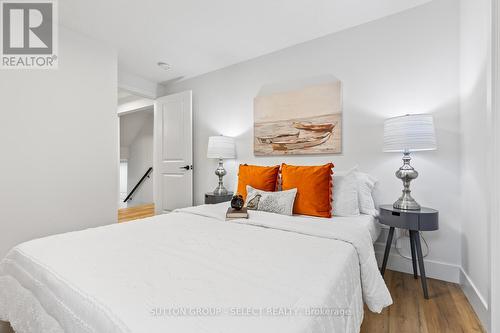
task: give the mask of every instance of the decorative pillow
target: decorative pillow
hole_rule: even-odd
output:
[[[247,194],[246,186],[249,185],[254,188],[259,190],[271,192],[276,190],[278,176],[280,165],[270,167],[264,166],[246,165],[248,164],[241,165],[241,163],[239,167],[237,192],[245,199]]]
[[[358,179],[355,170],[353,169],[344,174],[335,173],[333,185],[333,216],[356,216],[360,215],[358,193]]]
[[[246,207],[250,210],[256,210],[263,211],[285,215],[293,215],[293,206],[297,191],[295,188],[290,190],[284,191],[270,192],[258,190],[248,185],[246,186],[247,194]]]
[[[330,163],[322,166],[295,166],[289,165],[282,163],[281,176],[282,190],[297,189],[297,194],[294,204],[293,213],[298,214],[330,218],[332,210],[332,177],[334,164]]]
[[[383,194],[382,189],[380,185],[380,182],[377,181],[372,192],[372,197],[374,202],[375,208],[377,211],[377,217],[379,213],[378,210],[380,206],[383,202]]]
[[[374,200],[372,194],[376,184],[377,180],[372,176],[363,172],[355,171],[358,187],[358,193],[359,209],[361,213],[370,215],[374,216],[378,216],[378,212],[375,206]]]

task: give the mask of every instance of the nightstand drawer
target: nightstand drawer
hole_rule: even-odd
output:
[[[398,212],[385,210],[381,210],[380,215],[380,219],[383,224],[394,227],[407,229],[414,230],[419,230],[419,216],[416,214],[410,214],[402,212]]]
[[[229,192],[228,194],[224,195],[216,195],[212,192],[210,192],[205,194],[205,204],[217,204],[219,203],[231,201],[233,194],[233,192]]]

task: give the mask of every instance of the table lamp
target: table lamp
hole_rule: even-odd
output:
[[[221,136],[213,136],[209,137],[207,153],[207,157],[210,158],[218,159],[218,167],[215,172],[219,179],[218,181],[218,185],[214,191],[214,195],[225,195],[229,192],[227,190],[223,184],[223,176],[227,174],[226,170],[224,168],[223,163],[223,159],[231,159],[236,157],[235,148],[235,143],[234,138],[220,135]]]
[[[410,182],[418,177],[418,173],[410,164],[411,158],[409,153],[419,151],[436,150],[437,146],[433,118],[431,114],[415,114],[411,115],[406,115],[387,119],[384,123],[384,143],[383,152],[403,152],[403,164],[396,173],[396,177],[402,180],[403,184],[402,196],[393,204],[393,207],[402,210],[419,210],[420,206],[411,195],[410,186]]]

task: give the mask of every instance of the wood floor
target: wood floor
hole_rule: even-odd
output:
[[[380,314],[375,314],[366,309],[361,331],[363,333],[396,333],[432,333],[485,332],[459,285],[428,278],[429,295],[430,299],[424,299],[421,287],[420,280],[414,280],[413,275],[391,271],[386,271],[385,280],[393,299],[393,305],[386,309]]]
[[[432,333],[485,332],[472,308],[461,289],[459,285],[428,278],[429,300],[424,299],[421,287],[420,280],[414,280],[413,275],[387,270],[385,276],[385,280],[393,299],[394,304],[379,314],[374,314],[365,308],[365,317],[361,329],[361,333]],[[129,221],[154,215],[154,205],[150,204],[131,208],[119,209],[119,222]]]
[[[148,204],[144,205],[141,205],[133,207],[118,209],[118,222],[120,223],[148,217],[154,216],[154,204]]]

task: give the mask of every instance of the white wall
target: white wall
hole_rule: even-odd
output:
[[[115,51],[86,37],[61,27],[59,43],[59,70],[1,70],[0,78],[0,258],[15,244],[39,237],[117,222],[118,164],[118,122],[116,112],[117,90],[117,64]]]
[[[128,151],[127,161],[128,166],[127,185],[127,193],[129,193],[149,168],[153,166],[153,128],[154,118],[153,109],[145,111],[140,111],[120,116],[120,123],[121,151]],[[128,205],[137,205],[153,202],[153,183],[152,178],[147,178],[143,183],[131,200]]]
[[[490,204],[491,163],[489,150],[491,139],[489,129],[491,122],[490,97],[489,95],[490,83],[489,73],[490,69],[491,21],[491,0],[460,0],[460,52],[461,130],[462,134],[460,142],[462,150],[461,167],[462,178],[460,188],[462,195],[461,202],[462,226],[461,252],[463,269],[461,280],[466,294],[485,325],[489,327],[489,294],[490,290],[489,233],[490,228],[489,213],[491,209]]]
[[[167,93],[193,89],[194,113],[194,194],[196,203],[202,203],[204,193],[215,188],[217,180],[214,174],[217,162],[206,158],[207,137],[211,135],[222,134],[236,137],[238,160],[227,163],[226,185],[232,190],[236,181],[236,165],[245,162],[265,165],[283,162],[299,164],[316,164],[334,161],[337,170],[345,170],[355,165],[377,177],[381,183],[384,203],[392,203],[400,194],[402,184],[393,174],[401,164],[401,155],[382,153],[383,122],[385,118],[408,113],[432,113],[435,117],[439,150],[414,154],[414,165],[421,177],[413,183],[414,196],[420,203],[440,210],[440,231],[425,234],[432,250],[426,259],[429,275],[458,282],[460,258],[460,159],[458,87],[458,3],[453,0],[437,0],[418,8],[296,46],[240,64],[168,86]],[[329,155],[262,158],[253,156],[253,99],[264,84],[330,74],[340,79],[343,85],[343,154]],[[411,263],[393,260],[398,269],[409,270]]]
[[[128,163],[125,159],[120,161],[119,174],[119,183],[120,199],[120,203],[125,199],[128,193]]]

